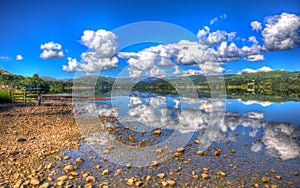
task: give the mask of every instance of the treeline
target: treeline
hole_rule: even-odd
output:
[[[67,89],[71,89],[72,85],[72,81],[68,81],[50,80],[44,80],[40,78],[38,74],[34,74],[34,75],[30,77],[26,77],[19,75],[12,74],[7,72],[2,69],[0,71],[0,87],[4,88],[15,89],[23,89],[25,88],[31,90],[43,90],[44,92],[48,92],[49,90],[53,91],[62,92]]]
[[[45,81],[40,78],[39,77],[37,74],[35,74],[31,77],[25,77],[20,75],[8,74],[0,74],[0,84],[4,87],[14,88],[18,89],[23,88],[36,88],[45,89],[49,89],[49,84]]]

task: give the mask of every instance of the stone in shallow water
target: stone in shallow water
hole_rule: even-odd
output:
[[[165,174],[164,173],[161,173],[157,174],[157,177],[162,178],[160,179],[164,178]]]
[[[209,179],[211,177],[207,174],[203,173],[201,175],[202,179]]]
[[[163,187],[169,186],[168,185],[168,183],[166,181],[162,181],[161,183]]]
[[[126,183],[126,184],[130,186],[134,184],[134,179],[133,178],[129,178]]]
[[[151,176],[147,175],[145,179],[147,180],[145,181],[150,181],[151,180]]]
[[[102,171],[102,172],[103,177],[105,175],[109,175],[109,171],[110,170],[106,169]]]
[[[137,188],[138,187],[142,186],[143,183],[141,181],[137,181],[135,184]]]
[[[167,181],[168,185],[173,186],[175,186],[176,182],[172,180],[167,180],[166,183]]]
[[[70,165],[66,165],[64,168],[64,171],[67,172],[67,173],[75,170],[75,167],[74,166],[69,164]]]
[[[94,183],[95,182],[95,178],[93,176],[89,176],[86,178],[86,182],[89,183]]]
[[[262,177],[261,182],[264,183],[268,183],[270,180],[270,178],[266,177]]]
[[[273,176],[276,178],[274,179],[280,180],[281,178],[281,176],[277,175]]]
[[[224,177],[226,176],[226,173],[221,171],[218,171],[217,174]]]
[[[69,160],[70,158],[67,154],[64,158],[64,160]]]
[[[179,152],[183,152],[185,150],[182,146],[181,148],[177,148],[176,151]]]
[[[69,173],[73,176],[78,176],[79,173],[77,172],[73,171]]]
[[[200,143],[200,141],[198,140],[194,140],[194,143],[197,145],[201,144]]]
[[[114,176],[118,176],[120,173],[121,175],[122,169],[118,169],[118,171],[117,169],[114,175]]]
[[[76,164],[80,165],[81,164],[83,163],[83,159],[79,158],[76,159]]]
[[[153,162],[152,160],[152,165],[155,166],[159,165],[158,164],[158,161],[154,160]]]
[[[159,135],[161,134],[161,129],[156,129],[158,130],[154,130],[154,134],[158,136]]]

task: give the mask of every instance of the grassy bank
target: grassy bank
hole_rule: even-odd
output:
[[[10,101],[9,90],[5,89],[2,89],[1,87],[0,92],[0,103],[7,102],[9,102]]]

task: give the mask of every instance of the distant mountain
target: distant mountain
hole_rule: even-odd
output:
[[[54,81],[52,82],[56,81],[60,81],[55,78],[46,76],[41,76],[40,78],[45,81]]]
[[[116,86],[121,88],[129,86],[133,84],[144,85],[158,85],[162,84],[165,85],[164,81],[165,82],[175,83],[179,85],[186,85],[186,83],[191,81],[197,85],[207,85],[207,78],[203,75],[194,75],[186,77],[172,77],[161,79],[155,77],[135,78],[116,78],[101,76],[94,75],[90,76],[83,76],[75,79],[58,79],[51,77],[45,76],[41,76],[40,79],[48,84],[52,87],[55,87],[55,85],[72,86],[84,86],[101,88],[107,88],[111,87],[115,84]],[[263,72],[248,73],[240,74],[223,74],[224,81],[227,86],[255,85],[262,85],[275,86],[279,83],[282,85],[286,84],[295,85],[299,83],[300,77],[300,71],[291,72],[280,70],[273,70],[275,71]],[[12,74],[5,70],[0,68],[0,83],[5,84],[13,83],[15,85],[29,85],[25,79],[26,77],[19,75]],[[214,79],[213,75],[210,80]]]
[[[0,74],[11,74],[11,73],[1,68],[0,69]]]
[[[148,77],[144,79],[143,79],[140,81],[138,82],[141,84],[148,84],[153,82],[159,80],[158,78],[154,77]]]

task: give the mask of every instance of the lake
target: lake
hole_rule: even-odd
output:
[[[255,101],[236,99],[188,98],[170,95],[164,96],[150,92],[133,91],[129,96],[112,96],[111,100],[99,101],[75,101],[74,113],[77,124],[84,138],[82,145],[79,150],[65,151],[65,153],[75,158],[80,156],[89,162],[81,166],[81,170],[91,172],[101,181],[108,181],[112,185],[124,186],[125,182],[118,179],[122,178],[137,177],[147,185],[156,187],[162,180],[151,182],[145,182],[143,178],[148,175],[155,178],[158,173],[165,173],[166,178],[176,179],[177,185],[202,186],[221,186],[230,185],[234,187],[245,185],[247,188],[251,185],[275,185],[285,187],[299,187],[300,181],[298,174],[300,163],[300,102],[289,101],[280,103],[265,101]],[[108,169],[112,173],[119,169],[123,171],[120,177],[110,176],[103,177],[100,170],[95,170],[94,165],[100,165],[102,169]],[[204,168],[209,169],[208,178],[204,177],[206,172]],[[96,160],[90,160],[91,156],[95,156]]]

